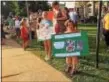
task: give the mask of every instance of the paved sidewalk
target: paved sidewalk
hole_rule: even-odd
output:
[[[25,51],[14,41],[9,39],[9,40],[6,41],[7,44],[6,45],[2,47],[2,82],[8,81],[13,82],[19,82],[23,81],[28,82],[70,82],[72,81],[63,75],[63,74],[52,67],[45,62],[41,60],[41,59],[34,55],[30,52],[29,51]]]

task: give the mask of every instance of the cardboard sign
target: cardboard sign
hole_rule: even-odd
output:
[[[51,39],[51,35],[53,34],[53,28],[51,27],[47,28],[48,29],[44,28],[41,28],[37,30],[37,35],[38,41],[42,41]]]
[[[52,38],[52,54],[56,57],[62,57],[77,56],[85,56],[89,55],[89,50],[88,41],[88,37],[86,32],[79,32],[77,33],[71,33],[67,34],[53,35]]]

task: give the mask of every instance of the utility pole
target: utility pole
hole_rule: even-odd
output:
[[[98,26],[97,32],[96,45],[96,68],[99,68],[99,49],[100,37],[100,29],[101,23],[100,25],[101,20],[101,16],[102,6],[102,1],[100,1],[99,4],[99,10],[98,19],[97,28]]]
[[[26,3],[26,7],[27,13],[28,21],[30,24],[29,12],[29,8],[27,0],[25,3]],[[32,40],[31,37],[31,28],[29,23],[29,33],[30,43],[30,45]]]
[[[29,18],[29,13],[28,2],[26,0],[26,5],[27,15]]]

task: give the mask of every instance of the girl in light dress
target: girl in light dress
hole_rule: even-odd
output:
[[[48,20],[47,16],[48,14],[45,10],[42,14],[42,19],[40,23],[39,28],[45,29],[45,31],[41,34],[44,34],[45,38],[44,42],[44,46],[46,53],[45,60],[47,61],[51,59],[51,40],[50,39],[52,38],[46,38],[48,35],[48,31],[47,33],[48,30],[51,26],[51,22],[52,21]],[[51,36],[50,34],[49,36]]]

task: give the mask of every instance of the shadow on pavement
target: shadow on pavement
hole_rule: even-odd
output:
[[[24,72],[19,72],[21,73],[12,74],[4,76],[2,76],[2,78],[6,78],[16,76],[22,74]]]

